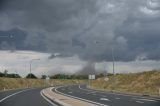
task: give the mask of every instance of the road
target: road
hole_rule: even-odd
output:
[[[47,101],[41,96],[40,91],[44,88],[38,88],[36,89],[31,89],[17,90],[2,92],[0,92],[0,106],[54,106],[51,104]]]
[[[89,89],[84,85],[71,85],[69,86],[65,86],[57,87],[54,89],[55,91],[64,95],[73,97],[85,101],[99,105],[104,106],[160,106],[160,100],[159,98],[155,98],[138,96],[131,95],[119,94],[107,92],[98,91]],[[33,89],[14,90],[10,91],[2,92],[0,92],[0,106],[57,106],[53,104],[55,103],[51,103],[47,101],[42,97],[40,93],[43,88],[35,88]]]
[[[160,106],[160,99],[158,98],[145,97],[139,96],[130,95],[114,93],[109,92],[105,92],[94,90],[89,89],[84,85],[72,85],[70,86],[66,86],[58,87],[54,89],[55,91],[64,95],[70,96],[74,98],[76,98],[93,103],[104,106]]]

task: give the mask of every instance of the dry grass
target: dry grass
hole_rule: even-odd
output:
[[[48,81],[40,79],[32,79],[16,78],[0,78],[0,90],[3,90],[4,88],[7,89],[12,89],[23,88],[27,88],[28,86],[31,87],[42,87],[52,85],[54,86],[55,85],[71,84],[86,83],[86,81],[84,80],[50,80]]]
[[[123,74],[113,76],[115,77],[111,76],[109,77],[109,81],[104,81],[104,78],[96,79],[98,80],[93,81],[92,86],[94,88],[98,89],[109,90],[110,92],[110,90],[114,91],[113,90],[121,92],[134,93],[136,93],[148,95],[158,95],[158,91],[160,87],[160,71],[148,71],[150,72],[137,73]]]
[[[94,81],[92,81],[92,83],[91,87],[97,89],[112,91],[114,90],[115,91],[131,93],[136,93],[143,94],[148,95],[146,94],[153,95],[158,95],[158,90],[160,87],[160,71],[148,71],[150,72],[137,73],[123,74],[112,76],[109,77],[109,81],[104,81],[104,78],[100,78]],[[40,87],[47,86],[50,84],[55,85],[72,84],[76,84],[80,83],[84,84],[87,83],[87,80],[52,80],[48,81],[40,79],[34,79],[12,78],[0,78],[0,90],[3,90],[4,88],[9,89],[21,88],[25,88],[29,86],[32,87]]]

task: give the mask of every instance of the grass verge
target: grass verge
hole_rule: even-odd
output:
[[[160,83],[160,72],[158,71],[151,71],[147,72],[136,73],[124,74],[118,74],[120,75],[111,76],[107,77],[110,79],[107,81],[105,81],[104,78],[100,78],[92,81],[91,88],[103,90],[110,91],[114,91],[126,93],[133,93],[145,95],[159,95]]]
[[[17,89],[31,87],[43,87],[51,85],[54,85],[52,86],[57,85],[72,84],[77,84],[81,83],[82,84],[86,83],[86,80],[54,80],[56,79],[45,81],[47,80],[39,79],[33,79],[17,78],[0,78],[0,91],[6,89]]]

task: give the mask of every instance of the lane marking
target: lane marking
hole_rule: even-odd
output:
[[[0,102],[2,102],[7,99],[13,96],[26,91],[30,90],[32,89],[24,89],[26,90],[22,90],[20,91],[7,96],[0,100]]]
[[[103,104],[96,102],[95,102],[85,99],[78,97],[69,95],[61,92],[56,89],[58,89],[63,87],[64,86],[59,86],[61,87],[58,87],[54,89],[55,91],[56,92],[65,96],[66,96],[76,99],[80,100],[94,104],[102,106],[110,106],[108,105]]]
[[[157,102],[157,101],[149,99],[139,99],[137,100],[146,101],[153,102]]]
[[[131,98],[135,100],[141,101],[154,102],[159,102],[157,101],[152,99],[148,99],[142,98],[143,99],[139,98]]]
[[[114,98],[117,99],[121,99],[119,98]]]
[[[140,101],[136,101],[137,103],[141,103],[141,104],[145,102]]]
[[[105,98],[100,98],[100,100],[105,101],[111,101],[109,99]]]
[[[105,98],[108,96],[100,95]]]
[[[160,99],[151,97],[149,98],[140,96],[136,96],[127,94],[122,94],[114,93],[114,95],[117,95],[131,97],[136,97],[144,99],[151,99],[156,101],[157,99],[159,102]],[[94,92],[97,93],[95,92],[100,93],[102,93],[113,94],[113,93],[101,91],[96,91],[92,89],[85,89],[80,86],[82,85],[79,85],[79,89],[86,91]]]

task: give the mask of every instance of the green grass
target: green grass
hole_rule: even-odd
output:
[[[104,78],[100,78],[92,82],[92,83],[91,87],[97,89],[112,91],[122,92],[129,93],[135,93],[147,95],[158,95],[160,86],[160,71],[150,71],[148,72],[137,73],[123,74],[115,75],[114,77],[112,76],[109,77],[109,81],[104,81]]]

